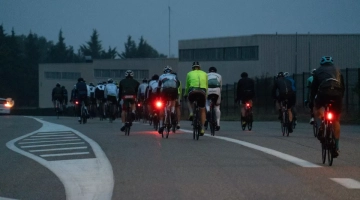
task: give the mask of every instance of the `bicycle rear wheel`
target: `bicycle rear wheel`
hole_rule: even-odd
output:
[[[214,136],[215,134],[215,124],[216,126],[215,117],[215,112],[213,108],[214,107],[210,107],[210,127],[211,135]]]
[[[253,114],[249,113],[247,125],[249,131],[253,130],[252,129],[252,125],[253,123],[252,115]]]
[[[313,124],[313,131],[314,137],[317,137],[318,133],[318,129],[316,121],[314,121]]]
[[[322,143],[321,145],[322,151],[322,163],[324,164],[326,160],[326,153],[327,155],[326,148],[326,144]]]
[[[328,156],[328,165],[331,166],[332,166],[333,162],[334,155],[333,155],[336,149],[334,136],[334,133],[331,127],[327,128],[330,129],[327,131],[329,131],[328,133],[329,137],[327,137],[328,144],[327,148]]]

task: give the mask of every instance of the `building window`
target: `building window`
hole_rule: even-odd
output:
[[[95,78],[124,78],[125,76],[125,72],[128,70],[123,70],[105,69],[94,69],[94,74]],[[134,79],[141,79],[148,78],[149,76],[149,70],[132,70],[134,73]]]
[[[257,60],[259,59],[258,46],[245,46],[241,47],[233,47],[217,48],[195,49],[185,49],[179,50],[179,61],[195,61],[193,60],[200,61],[236,61],[236,60],[240,61]]]
[[[62,79],[76,80],[81,77],[81,74],[77,72],[62,72]]]
[[[61,79],[61,73],[59,72],[45,72],[45,78],[48,79]]]

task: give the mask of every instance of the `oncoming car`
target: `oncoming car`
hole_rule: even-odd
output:
[[[10,110],[12,106],[13,108],[14,102],[11,98],[10,98],[0,98],[0,114],[10,114]]]

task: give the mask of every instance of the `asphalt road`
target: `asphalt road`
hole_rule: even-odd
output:
[[[221,129],[214,137],[207,134],[196,141],[192,139],[190,122],[181,121],[181,130],[170,134],[169,139],[164,139],[147,124],[134,123],[129,136],[120,131],[120,122],[117,120],[112,123],[91,118],[87,124],[80,124],[73,117],[42,117],[0,116],[0,198],[21,199],[360,199],[360,126],[341,126],[340,154],[331,167],[321,162],[321,147],[317,139],[313,136],[311,126],[300,123],[289,137],[282,137],[279,122],[254,122],[253,131],[241,131],[238,122],[221,122]]]

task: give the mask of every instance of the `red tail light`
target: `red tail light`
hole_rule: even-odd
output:
[[[136,105],[139,107],[142,105],[139,103]]]
[[[159,108],[163,107],[162,106],[162,102],[161,101],[157,101],[156,103],[156,107]]]
[[[328,114],[327,112],[327,116],[326,116],[328,120],[332,120],[333,118],[333,114],[329,112]]]
[[[247,105],[245,106],[250,107],[250,104],[248,103],[245,104]]]
[[[75,104],[78,105],[80,103],[77,101],[75,101]]]

